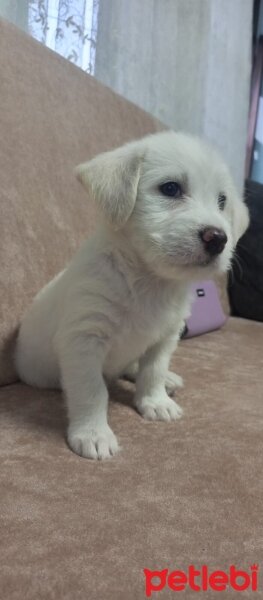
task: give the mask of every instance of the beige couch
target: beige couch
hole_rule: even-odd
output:
[[[139,600],[145,597],[143,569],[187,569],[189,564],[208,565],[210,569],[228,569],[230,564],[245,568],[263,560],[262,475],[263,454],[262,365],[263,324],[231,318],[222,330],[181,343],[175,358],[176,370],[185,378],[185,388],[177,394],[184,409],[184,418],[178,423],[147,423],[132,409],[132,385],[127,383],[114,386],[111,393],[110,420],[123,450],[114,460],[98,463],[79,458],[68,449],[65,440],[66,415],[62,395],[55,391],[39,391],[17,382],[12,363],[14,333],[22,313],[38,289],[65,265],[83,238],[94,227],[94,214],[86,194],[73,175],[73,166],[101,151],[162,128],[157,121],[5,22],[0,22],[0,98],[1,230],[0,245],[1,267],[0,391],[1,427],[0,443],[1,479],[0,583],[1,597],[6,600]],[[151,597],[171,599],[175,595],[167,588]],[[236,592],[229,591],[220,597],[237,598]],[[205,593],[206,598],[218,598],[218,592]],[[189,589],[182,597],[193,597]]]

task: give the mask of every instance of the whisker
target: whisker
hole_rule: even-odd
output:
[[[236,264],[239,270],[239,274],[241,279],[243,278],[243,273],[244,273],[241,262],[241,258],[235,252],[232,257],[232,262],[233,264],[231,264],[231,274],[233,277],[233,282],[235,278],[235,274],[234,267],[233,265]]]
[[[238,249],[239,247],[242,251],[243,249],[243,252],[247,253],[248,252],[246,247],[242,245],[243,244],[239,242],[238,245]]]

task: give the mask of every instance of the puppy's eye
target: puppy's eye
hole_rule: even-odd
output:
[[[226,202],[226,196],[222,193],[220,193],[218,197],[218,205],[220,210],[224,210]]]
[[[180,184],[177,183],[172,181],[169,181],[159,186],[159,189],[163,195],[168,197],[177,198],[181,196],[182,194],[182,190]]]

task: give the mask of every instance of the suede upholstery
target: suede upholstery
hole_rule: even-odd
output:
[[[178,393],[178,401],[185,410],[183,418],[177,423],[146,423],[132,408],[133,384],[120,382],[111,389],[110,422],[122,446],[122,452],[112,460],[98,463],[79,458],[69,450],[65,441],[66,415],[62,394],[55,391],[38,391],[15,381],[12,359],[13,333],[27,304],[44,283],[63,267],[83,238],[94,226],[95,216],[87,197],[73,175],[73,166],[103,150],[162,128],[160,123],[6,23],[0,22],[1,108],[0,112],[1,154],[1,232],[0,241],[1,263],[0,376],[3,385],[0,390],[1,433],[0,438],[0,581],[1,597],[6,600],[139,600],[145,598],[143,568],[171,570],[206,564],[212,569],[228,569],[231,564],[246,569],[263,560],[262,461],[263,450],[262,367],[263,324],[231,317],[222,330],[180,343],[172,367],[185,378],[185,388]],[[225,593],[207,592],[200,597],[235,599],[241,595],[229,589]],[[244,591],[241,598],[261,597],[263,586],[261,573],[260,592]],[[168,600],[177,595],[167,589],[151,596]],[[181,594],[185,599],[195,597],[195,593],[188,591]]]

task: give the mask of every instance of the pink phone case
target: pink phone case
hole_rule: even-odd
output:
[[[192,288],[193,294],[193,300],[191,316],[186,321],[186,327],[182,337],[187,338],[200,335],[207,332],[218,329],[223,326],[227,318],[222,309],[216,285],[213,281],[209,280],[205,281],[196,282]]]

